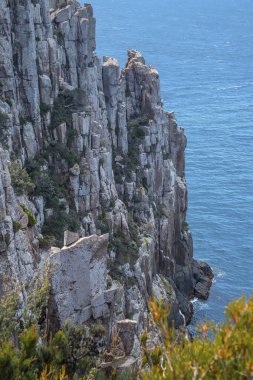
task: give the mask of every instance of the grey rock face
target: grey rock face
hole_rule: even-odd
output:
[[[107,260],[107,255],[108,235],[98,237],[94,235],[89,237],[85,237],[79,240],[74,244],[52,253],[50,259],[53,270],[52,281],[52,288],[61,323],[63,323],[67,320],[73,323],[82,323],[88,320],[92,315],[95,319],[106,315],[107,311],[107,306],[104,296],[104,291],[106,290]]]
[[[1,27],[0,42],[0,278],[5,271],[24,284],[28,284],[39,266],[49,255],[53,271],[51,316],[62,324],[67,320],[73,323],[83,323],[90,319],[101,319],[108,327],[109,340],[115,327],[120,325],[120,332],[129,360],[124,360],[122,366],[130,362],[139,350],[137,340],[148,320],[148,299],[153,296],[172,306],[172,319],[178,327],[191,319],[192,309],[189,299],[195,295],[206,299],[212,280],[212,271],[208,266],[193,259],[193,244],[186,218],[188,198],[185,176],[185,155],[186,139],[183,129],[178,126],[173,113],[163,111],[158,71],[146,65],[143,56],[137,51],[129,50],[127,66],[121,71],[115,58],[105,57],[102,64],[95,54],[95,21],[91,5],[86,4],[81,8],[76,1],[42,0],[35,4],[30,0],[22,2],[1,0],[0,15]],[[18,194],[14,179],[10,177],[9,164],[12,160],[26,168],[37,186],[35,195],[25,189],[22,195]],[[38,248],[38,241],[50,241],[51,233],[60,246],[51,252],[45,247]],[[36,223],[29,224],[29,218],[19,205],[23,203],[36,219]],[[61,247],[65,230],[65,247]]]

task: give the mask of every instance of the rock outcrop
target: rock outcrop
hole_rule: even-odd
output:
[[[101,319],[107,326],[109,342],[114,329],[118,329],[126,354],[132,357],[139,349],[135,339],[148,324],[148,299],[154,295],[173,307],[170,320],[178,326],[190,321],[192,309],[189,299],[195,295],[206,299],[213,274],[208,266],[193,260],[193,244],[190,230],[186,222],[187,202],[187,190],[185,178],[185,155],[186,139],[183,129],[178,127],[173,113],[165,113],[160,95],[159,73],[152,67],[146,65],[143,56],[137,51],[129,50],[127,66],[121,71],[117,59],[105,57],[102,64],[95,54],[95,21],[91,5],[86,4],[82,7],[74,0],[0,0],[0,257],[0,276],[7,272],[24,285],[24,297],[30,281],[41,262],[48,258],[52,266],[52,304],[51,317],[55,324],[63,324],[65,320],[75,323],[83,323],[91,319]]]

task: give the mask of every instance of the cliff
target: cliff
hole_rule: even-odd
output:
[[[107,342],[109,342],[114,328],[119,329],[126,355],[138,356],[138,336],[148,324],[148,299],[155,297],[172,306],[171,318],[177,327],[190,321],[192,313],[190,298],[194,296],[207,298],[212,276],[209,266],[193,260],[193,243],[186,219],[187,205],[187,190],[185,178],[185,156],[186,139],[183,129],[178,127],[173,113],[165,113],[160,95],[159,73],[152,67],[147,66],[141,53],[129,50],[127,66],[121,71],[116,59],[105,56],[102,64],[95,54],[95,21],[91,5],[85,4],[83,8],[73,0],[0,0],[0,264],[1,282],[6,273],[23,284],[22,291],[24,300],[37,270],[48,260],[52,266],[52,287],[50,301],[50,322],[54,330],[68,320],[74,323],[83,323],[92,319],[100,319],[107,328]]]

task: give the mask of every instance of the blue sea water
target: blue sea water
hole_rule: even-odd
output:
[[[244,294],[249,296],[253,289],[253,96],[253,0],[93,0],[92,3],[97,21],[97,52],[99,56],[108,55],[117,57],[123,67],[126,61],[126,51],[130,48],[138,49],[144,54],[147,63],[156,67],[160,72],[162,96],[167,110],[174,110],[180,126],[184,127],[188,138],[188,145],[186,154],[187,164],[186,171],[189,193],[188,220],[194,237],[195,257],[208,262],[214,270],[215,279],[209,300],[204,303],[194,302],[195,312],[195,323],[206,318],[218,322],[223,321],[225,305],[232,299]]]

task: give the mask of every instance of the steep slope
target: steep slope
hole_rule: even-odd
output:
[[[0,165],[0,274],[8,273],[23,284],[24,299],[35,272],[48,257],[53,266],[50,319],[53,330],[67,319],[74,323],[101,318],[108,328],[108,342],[115,325],[122,332],[130,330],[138,336],[148,322],[148,300],[152,295],[172,305],[171,319],[178,326],[190,321],[192,309],[189,299],[195,295],[206,298],[211,282],[212,274],[208,265],[194,261],[191,233],[186,222],[187,200],[184,151],[186,146],[184,130],[178,127],[173,113],[165,113],[160,95],[159,73],[152,67],[147,66],[141,53],[129,50],[127,66],[121,71],[115,58],[105,57],[102,65],[95,53],[95,22],[91,5],[80,6],[75,1],[19,0],[0,0]],[[50,249],[51,244],[60,247]]]

